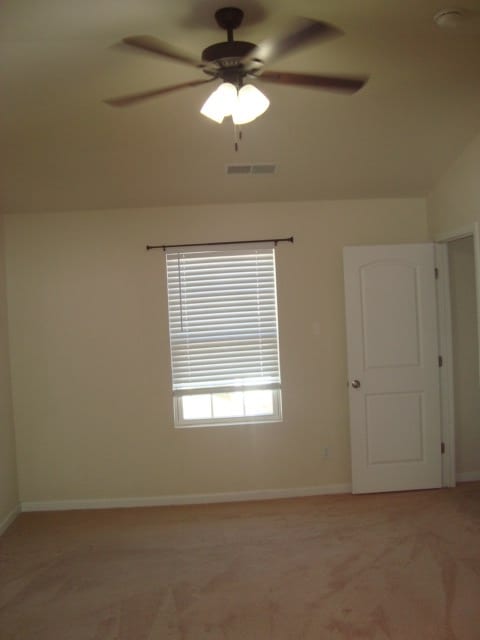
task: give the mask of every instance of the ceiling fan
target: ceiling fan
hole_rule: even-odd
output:
[[[244,41],[234,40],[234,32],[241,24],[244,14],[240,8],[226,7],[216,11],[215,16],[218,25],[227,32],[227,41],[213,44],[204,49],[199,59],[151,36],[145,35],[123,38],[125,44],[201,69],[208,79],[200,79],[138,93],[112,98],[105,101],[109,105],[117,107],[129,106],[148,99],[182,89],[209,83],[215,80],[222,80],[221,84],[210,96],[202,107],[201,113],[219,123],[230,114],[235,124],[243,124],[251,121],[263,113],[269,106],[269,100],[250,82],[257,79],[264,82],[354,93],[365,85],[367,76],[335,76],[264,70],[266,65],[314,40],[319,41],[343,35],[341,30],[325,22],[304,18],[298,19],[289,32],[268,39],[257,45]]]

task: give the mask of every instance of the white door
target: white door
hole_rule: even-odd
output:
[[[352,475],[352,493],[361,493],[441,487],[441,435],[438,346],[433,244],[348,247],[344,249],[344,261],[349,386]]]

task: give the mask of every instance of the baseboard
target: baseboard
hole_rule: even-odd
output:
[[[480,471],[473,471],[469,472],[465,472],[456,474],[456,481],[459,482],[467,482],[480,481]]]
[[[17,517],[21,510],[20,505],[17,505],[0,523],[0,537],[4,533]]]
[[[22,502],[20,510],[24,512],[41,511],[48,511],[96,509],[167,506],[250,501],[337,494],[351,493],[351,484],[338,484],[312,487],[250,491],[223,493],[173,495],[154,497],[143,497],[100,499],[67,500],[55,501],[40,501]]]

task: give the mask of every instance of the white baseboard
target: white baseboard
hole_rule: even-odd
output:
[[[21,511],[25,512],[40,511],[123,508],[138,507],[185,505],[233,502],[262,500],[336,494],[351,493],[351,484],[337,484],[312,487],[249,491],[224,493],[173,495],[154,497],[143,497],[100,499],[67,500],[53,501],[34,501],[21,503]]]
[[[0,537],[13,522],[21,511],[20,505],[17,505],[0,523]]]
[[[473,471],[469,472],[465,472],[456,474],[456,481],[459,482],[467,482],[480,481],[480,471]]]

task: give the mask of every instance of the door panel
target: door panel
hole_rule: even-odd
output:
[[[372,394],[366,397],[367,451],[368,464],[385,464],[399,462],[421,461],[423,457],[423,439],[422,435],[423,411],[423,393],[384,393],[382,394]]]
[[[350,383],[355,380],[355,386],[349,385],[351,448],[352,462],[352,487],[354,493],[441,487],[441,437],[437,330],[433,244],[359,247],[347,247],[344,251],[348,365]]]
[[[419,322],[417,306],[412,306],[409,302],[417,298],[418,287],[416,270],[412,265],[388,264],[382,263],[370,264],[360,268],[360,278],[362,290],[362,321],[364,329],[365,364],[368,369],[377,368],[387,368],[391,366],[406,366],[419,364]]]

